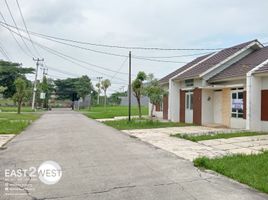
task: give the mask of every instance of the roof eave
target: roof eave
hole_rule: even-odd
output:
[[[208,80],[209,83],[214,83],[221,82],[232,81],[237,80],[246,79],[246,75],[244,76],[237,76],[228,78],[214,79],[215,80],[211,79],[213,80]]]
[[[256,45],[260,48],[263,48],[263,45],[257,40],[252,41],[250,44],[249,44],[243,48],[241,49],[237,52],[233,54],[224,60],[215,65],[211,68],[207,70],[201,74],[200,73],[200,77],[204,77],[206,75],[219,67],[230,60],[234,58],[243,52],[252,47],[255,45]]]

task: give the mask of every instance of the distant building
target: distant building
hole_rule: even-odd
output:
[[[121,102],[120,105],[123,106],[127,106],[129,101],[128,96],[123,96],[125,97],[118,97],[121,98]],[[149,102],[149,98],[146,96],[142,96],[141,99],[141,105],[144,106],[148,106]],[[132,94],[131,97],[131,105],[138,105],[136,97]]]

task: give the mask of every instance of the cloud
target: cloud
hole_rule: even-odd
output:
[[[105,43],[113,45],[146,46],[151,46],[193,48],[204,47],[209,48],[230,46],[244,41],[255,39],[259,39],[263,42],[267,41],[268,29],[264,22],[268,17],[267,9],[268,5],[268,0],[259,0],[258,3],[250,0],[239,0],[233,1],[219,0],[215,1],[211,0],[204,0],[200,1],[192,0],[124,0],[75,0],[19,0],[29,29],[37,32],[96,43]],[[113,70],[117,70],[125,59],[122,58],[107,56],[67,47],[62,45],[35,38],[34,39],[55,49],[80,59],[107,67]],[[141,70],[154,73],[157,78],[165,75],[183,64],[161,63],[137,60],[133,60],[133,74]],[[62,59],[50,54],[44,50],[40,50],[47,63],[63,70],[74,72],[78,74],[82,74],[86,73],[93,78],[101,74],[95,72],[91,72]],[[30,66],[34,64],[31,60],[21,53],[8,32],[3,33],[1,28],[0,37],[8,52],[18,61]],[[186,54],[198,52],[179,52],[133,51],[133,54],[144,56],[162,56]],[[128,50],[121,50],[97,48],[88,46],[88,48],[93,48],[99,50],[128,55]],[[23,26],[15,4],[10,4],[17,22],[21,27]],[[0,8],[10,23],[12,23],[5,7]],[[178,61],[189,61],[191,57],[172,59]],[[116,78],[127,79],[127,75],[118,75]],[[95,68],[94,69],[113,75],[113,73]],[[127,62],[121,72],[127,72]],[[114,85],[113,88],[116,89],[121,85]],[[51,70],[50,74],[58,74]]]

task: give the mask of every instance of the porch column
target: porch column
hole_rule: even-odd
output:
[[[163,119],[167,120],[168,118],[168,95],[164,95],[163,98]]]
[[[184,91],[180,89],[180,96],[179,94],[180,98],[180,107],[179,112],[180,118],[180,122],[183,122],[184,124],[185,120],[185,91]]]
[[[202,89],[198,88],[195,88],[193,91],[193,123],[199,125],[201,125],[202,121],[202,112],[201,114],[202,108]]]

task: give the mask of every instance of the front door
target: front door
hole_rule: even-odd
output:
[[[185,122],[188,123],[193,123],[193,92],[186,92],[185,97]]]
[[[221,124],[222,124],[222,92],[220,91],[215,91],[214,94],[214,123]]]

